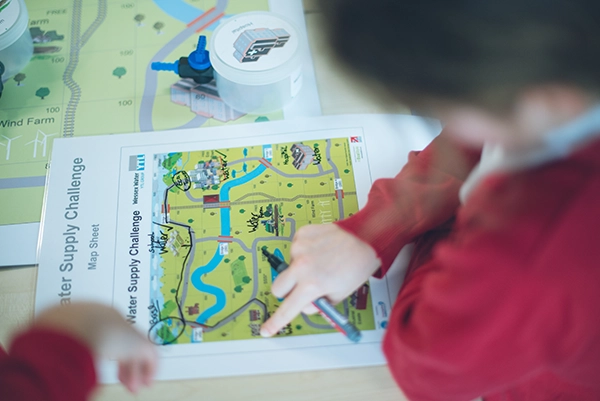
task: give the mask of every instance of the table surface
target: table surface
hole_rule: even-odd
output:
[[[216,400],[262,399],[266,401],[284,399],[288,401],[305,400],[308,394],[314,401],[325,400],[363,400],[368,397],[379,401],[392,400],[405,400],[385,366],[376,367],[315,371],[269,375],[156,382],[152,388],[144,390],[136,395],[129,394],[121,385],[101,385],[93,399],[97,401],[108,400],[177,400],[182,401],[203,399]],[[342,74],[329,59],[321,37],[318,33],[321,19],[316,0],[304,0],[305,15],[323,114],[368,113],[386,112],[383,108],[375,103],[368,95]],[[36,266],[0,269],[0,343],[7,344],[12,334],[29,324],[33,316],[36,278]],[[399,108],[396,112],[406,111]]]

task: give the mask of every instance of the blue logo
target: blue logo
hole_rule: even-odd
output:
[[[139,155],[130,155],[129,158],[129,171],[144,171],[145,167],[145,157],[144,153]]]
[[[145,155],[143,154],[135,156],[137,157],[137,161],[136,170],[139,171],[143,171],[145,168]]]

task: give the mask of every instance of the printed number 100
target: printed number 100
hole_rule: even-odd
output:
[[[122,100],[118,102],[119,106],[131,106],[133,103],[133,101],[129,99],[130,100]]]

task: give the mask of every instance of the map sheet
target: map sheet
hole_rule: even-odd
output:
[[[34,56],[24,70],[7,81],[0,103],[0,207],[7,212],[0,214],[0,240],[18,252],[0,255],[0,265],[35,264],[35,254],[48,160],[54,139],[105,134],[140,132],[181,128],[222,126],[231,124],[261,122],[299,116],[316,116],[321,115],[313,68],[308,46],[301,0],[56,0],[52,1],[26,0],[30,18],[29,27],[34,43]],[[222,103],[213,83],[196,86],[191,80],[181,79],[174,73],[153,71],[149,66],[153,61],[172,62],[189,54],[196,46],[199,35],[207,36],[208,42],[218,24],[236,14],[250,11],[272,11],[285,16],[294,22],[302,35],[305,54],[302,89],[293,103],[281,111],[264,115],[252,115],[235,112]],[[181,100],[186,97],[209,97],[211,102],[193,102]]]
[[[180,130],[141,134],[63,139],[54,142],[44,214],[35,312],[49,306],[81,300],[94,300],[114,305],[126,319],[159,347],[162,362],[158,378],[167,379],[348,366],[383,363],[379,345],[398,284],[372,278],[336,308],[364,332],[361,343],[353,344],[333,330],[321,316],[298,316],[272,339],[260,338],[259,327],[282,303],[269,290],[277,275],[262,255],[263,247],[288,261],[293,233],[306,224],[330,224],[356,213],[365,202],[373,179],[394,176],[405,162],[409,150],[423,148],[439,129],[414,116],[343,116],[201,129],[205,135],[199,138],[197,130]],[[114,381],[114,366],[108,361],[104,366],[104,380]]]

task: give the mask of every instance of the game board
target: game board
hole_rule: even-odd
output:
[[[55,138],[224,125],[234,123],[260,122],[281,119],[289,115],[298,116],[321,115],[312,65],[308,51],[301,1],[232,0],[57,0],[50,3],[39,0],[26,0],[30,16],[30,29],[35,47],[34,56],[25,69],[5,83],[5,90],[0,102],[0,205],[5,212],[0,215],[0,238],[22,238],[15,246],[29,245],[20,254],[34,254],[42,204],[49,155]],[[196,85],[172,73],[152,71],[149,65],[155,61],[169,62],[188,55],[195,47],[200,34],[210,37],[217,24],[233,15],[254,10],[270,10],[286,16],[296,23],[304,37],[307,62],[304,69],[304,83],[302,91],[293,105],[281,111],[265,115],[248,115],[230,110],[220,100],[214,84]],[[181,102],[182,97],[195,96],[210,99],[205,109]]]

